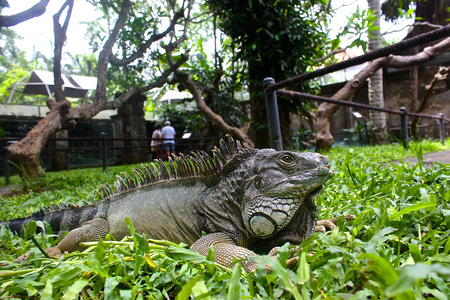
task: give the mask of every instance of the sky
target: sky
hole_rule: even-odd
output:
[[[58,12],[65,0],[51,0],[48,5],[45,13],[40,16],[21,23],[10,28],[25,39],[17,42],[18,46],[31,55],[35,51],[39,51],[43,53],[48,57],[53,57],[53,43],[54,39],[53,32],[53,15]],[[98,12],[95,12],[92,5],[83,0],[76,0],[71,17],[67,34],[67,42],[62,51],[69,51],[74,54],[90,53],[88,42],[84,37],[87,26],[81,22],[94,20],[102,15]],[[31,7],[39,1],[35,0],[8,0],[10,8],[5,8],[1,14],[11,15],[22,11]],[[59,22],[63,23],[64,19]]]
[[[17,42],[17,45],[27,52],[31,56],[36,51],[40,51],[48,57],[53,57],[53,22],[52,17],[60,8],[65,0],[51,0],[48,5],[46,13],[39,17],[27,21],[10,28],[24,38],[22,41]],[[67,35],[67,42],[62,51],[69,51],[73,54],[81,54],[90,52],[88,42],[84,37],[86,30],[86,25],[82,24],[83,21],[91,21],[101,16],[100,12],[95,12],[92,5],[83,0],[76,0]],[[335,0],[331,3],[338,9],[335,14],[330,27],[333,29],[332,34],[338,29],[343,27],[347,22],[347,17],[359,6],[360,10],[367,8],[367,0]],[[27,9],[39,1],[37,0],[9,0],[10,8],[4,9],[2,13],[5,15],[11,15]],[[401,31],[384,37],[388,39],[402,39],[406,34],[406,30]],[[382,20],[381,25],[381,31],[386,32],[392,25],[392,23],[387,23]],[[353,52],[357,55],[363,54],[361,50]],[[396,28],[401,28],[405,25],[397,25]],[[345,43],[350,43],[346,42],[341,46],[346,46]]]

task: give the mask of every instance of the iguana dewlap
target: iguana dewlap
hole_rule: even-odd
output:
[[[169,240],[178,243],[183,242],[192,246],[193,250],[205,255],[212,245],[216,262],[230,267],[235,259],[243,259],[258,252],[266,252],[287,242],[298,244],[305,238],[313,234],[316,223],[316,212],[315,197],[321,190],[323,185],[332,175],[327,157],[316,153],[299,153],[269,149],[245,149],[239,143],[228,137],[228,142],[220,140],[220,148],[214,148],[212,158],[204,152],[195,153],[191,156],[174,156],[169,167],[165,167],[162,161],[158,161],[159,169],[153,164],[143,166],[141,170],[134,170],[132,176],[124,174],[113,186],[101,186],[101,199],[85,206],[62,206],[54,210],[42,211],[26,218],[13,220],[1,224],[6,225],[13,231],[20,232],[25,224],[32,220],[48,221],[55,234],[70,231],[57,246],[63,252],[80,250],[79,243],[104,238],[108,231],[116,240],[130,234],[124,220],[129,216],[137,233],[145,234],[148,238]],[[244,262],[246,270],[254,270],[254,263]]]

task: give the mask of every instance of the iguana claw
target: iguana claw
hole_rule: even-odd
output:
[[[320,232],[325,233],[325,232],[334,230],[338,221],[338,218],[331,218],[329,219],[319,220],[316,225],[315,232]],[[348,215],[344,215],[345,222],[346,221],[350,221],[355,219],[355,216],[350,214],[346,214]]]

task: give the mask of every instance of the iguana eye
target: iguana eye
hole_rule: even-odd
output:
[[[280,165],[287,167],[293,166],[295,164],[295,160],[291,155],[285,154],[286,155],[282,155],[279,159]]]

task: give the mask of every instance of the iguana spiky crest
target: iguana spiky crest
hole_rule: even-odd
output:
[[[255,152],[255,149],[249,148],[244,148],[239,141],[235,141],[229,134],[225,142],[222,138],[219,143],[220,147],[216,147],[212,150],[213,158],[205,151],[192,152],[192,155],[185,155],[181,153],[178,156],[174,154],[168,158],[169,164],[168,168],[161,159],[156,159],[155,163],[145,164],[141,164],[141,169],[134,168],[131,175],[123,172],[119,175],[115,175],[117,179],[112,187],[110,184],[100,184],[99,189],[94,191],[98,195],[97,199],[93,198],[91,202],[84,201],[83,206],[94,206],[105,201],[110,201],[116,196],[144,187],[166,183],[185,180],[209,180],[219,173],[226,169],[228,165],[232,163],[234,157],[247,153]],[[46,206],[31,215],[37,217],[56,211],[60,211],[68,209],[81,208],[81,205],[70,203],[60,203],[62,204]]]

